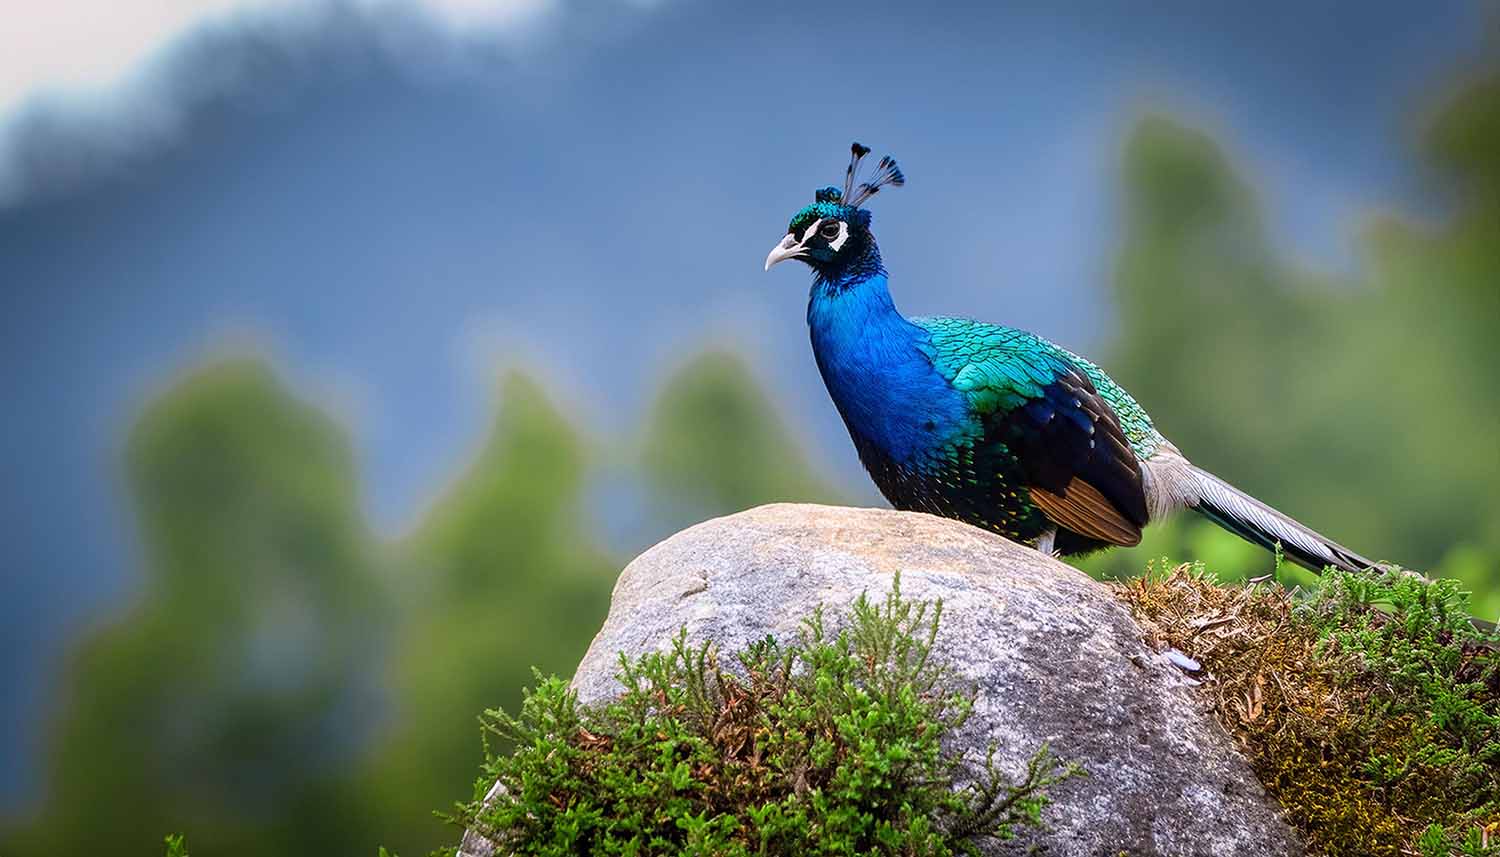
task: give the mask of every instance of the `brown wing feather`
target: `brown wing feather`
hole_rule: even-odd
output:
[[[1093,486],[1076,476],[1068,484],[1061,495],[1034,486],[1030,488],[1031,500],[1055,523],[1081,535],[1120,546],[1134,546],[1141,541],[1141,528],[1129,519]]]

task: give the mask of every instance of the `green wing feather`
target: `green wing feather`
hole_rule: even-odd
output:
[[[1043,388],[1072,366],[1083,372],[1115,414],[1134,454],[1143,460],[1153,454],[1163,441],[1144,409],[1123,389],[1095,364],[1027,331],[960,318],[936,317],[910,319],[930,333],[929,357],[938,371],[968,397],[977,414],[1009,411],[1043,395]]]

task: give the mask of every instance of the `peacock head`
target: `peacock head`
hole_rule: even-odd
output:
[[[817,190],[814,203],[801,209],[792,218],[786,235],[767,256],[765,270],[784,260],[797,259],[806,263],[823,279],[834,280],[868,266],[879,267],[879,259],[870,230],[871,214],[861,205],[883,187],[904,185],[905,178],[895,161],[889,156],[882,157],[873,175],[867,180],[855,184],[861,160],[872,150],[856,142],[851,147],[851,158],[842,190],[831,186]]]

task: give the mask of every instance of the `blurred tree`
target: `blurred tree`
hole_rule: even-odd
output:
[[[1500,76],[1471,82],[1439,115],[1427,139],[1426,154],[1454,190],[1455,211],[1441,226],[1416,227],[1388,218],[1367,230],[1364,275],[1352,283],[1312,277],[1279,260],[1264,235],[1253,195],[1209,138],[1163,119],[1148,119],[1138,127],[1125,152],[1126,240],[1115,283],[1121,329],[1109,366],[1189,457],[1363,553],[1431,570],[1459,574],[1476,589],[1483,613],[1500,613],[1500,458],[1489,439],[1500,416],[1500,372],[1496,372],[1492,341],[1500,330],[1500,89]],[[1136,571],[1146,555],[1191,556],[1185,549],[1223,544],[1225,540],[1198,534],[1201,523],[1189,522],[1162,530],[1143,547],[1084,562],[1100,573]],[[1244,555],[1258,572],[1266,561]]]
[[[265,366],[252,362],[226,362],[191,376],[149,407],[130,434],[127,473],[146,552],[144,588],[134,607],[81,644],[69,668],[65,706],[53,722],[49,802],[39,822],[17,833],[0,851],[6,854],[160,854],[163,833],[181,830],[217,855],[341,852],[361,818],[339,783],[339,774],[362,745],[360,703],[368,691],[380,605],[373,578],[371,542],[361,520],[353,461],[342,429],[286,391]]]
[[[690,361],[667,380],[651,411],[646,430],[642,462],[653,499],[670,521],[663,531],[774,501],[839,502],[839,495],[811,465],[794,436],[741,359],[723,351],[707,351]]]
[[[483,450],[464,476],[441,498],[401,549],[403,622],[391,680],[399,703],[392,734],[379,750],[368,780],[374,806],[382,807],[381,842],[407,853],[424,851],[447,835],[430,811],[469,796],[466,789],[481,757],[475,716],[498,705],[514,710],[535,666],[547,673],[570,674],[603,620],[620,562],[597,548],[582,506],[589,473],[584,443],[535,382],[514,373],[503,381],[497,421]],[[699,520],[772,500],[831,500],[835,494],[813,475],[792,436],[739,358],[711,351],[696,358],[666,382],[649,419],[642,460],[650,504]],[[659,533],[676,529],[676,522],[652,527]]]
[[[146,410],[129,444],[131,487],[149,550],[147,592],[130,618],[89,640],[78,659],[56,745],[54,797],[41,820],[8,836],[0,854],[135,853],[156,848],[163,832],[182,830],[203,847],[229,855],[300,851],[371,853],[380,844],[418,854],[451,835],[431,812],[464,797],[480,757],[476,714],[489,707],[516,706],[533,667],[565,674],[573,668],[602,620],[619,562],[595,547],[582,506],[588,472],[584,443],[535,383],[516,373],[503,380],[495,426],[472,466],[434,505],[411,535],[390,546],[372,542],[359,518],[353,464],[341,432],[315,409],[290,397],[262,365],[236,361],[198,372]],[[665,386],[652,416],[644,465],[657,502],[705,517],[776,499],[832,499],[739,359],[715,352],[694,360]],[[372,673],[384,663],[391,711],[382,733],[372,740],[367,725],[377,720]]]
[[[381,807],[380,842],[402,853],[423,853],[452,835],[431,813],[470,796],[469,789],[482,757],[477,715],[498,705],[514,711],[535,666],[546,673],[570,674],[605,617],[619,562],[594,546],[592,525],[583,512],[586,458],[582,442],[535,382],[514,373],[502,383],[498,416],[487,443],[464,475],[440,498],[414,533],[399,546],[403,576],[397,585],[404,614],[390,680],[397,703],[392,731],[379,745],[367,780],[371,805]]]

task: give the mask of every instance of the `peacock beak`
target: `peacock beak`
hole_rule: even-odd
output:
[[[772,266],[787,259],[796,258],[803,250],[794,233],[788,233],[779,244],[774,247],[768,255],[765,264],[765,270],[769,271]]]

